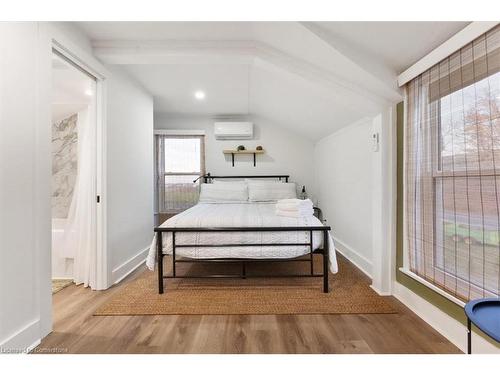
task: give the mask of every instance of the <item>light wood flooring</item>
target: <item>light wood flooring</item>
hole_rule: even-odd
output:
[[[96,316],[92,315],[96,308],[141,273],[148,272],[143,266],[117,285],[106,291],[92,291],[81,286],[70,285],[53,296],[54,322],[54,331],[45,338],[37,349],[42,352],[50,350],[71,353],[461,353],[457,348],[397,300],[390,297],[398,313],[394,314],[307,315],[230,315]],[[358,277],[370,282],[360,271]]]

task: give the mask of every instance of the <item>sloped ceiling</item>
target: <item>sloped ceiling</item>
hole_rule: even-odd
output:
[[[467,26],[470,22],[438,22],[321,22],[315,23],[319,30],[323,29],[326,37],[331,43],[339,46],[346,45],[344,50],[348,54],[347,49],[361,51],[372,57],[374,62],[384,65],[398,75],[462,29]]]
[[[328,22],[315,23],[284,22],[84,22],[78,24],[91,40],[96,55],[107,64],[119,64],[154,96],[155,113],[205,115],[209,116],[251,114],[266,117],[293,131],[311,139],[316,140],[364,117],[374,115],[389,104],[399,102],[402,97],[396,82],[398,74],[465,26],[464,22]],[[195,90],[203,90],[206,94],[205,101],[194,100]]]

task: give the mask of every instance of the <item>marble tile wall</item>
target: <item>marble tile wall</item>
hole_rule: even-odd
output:
[[[54,123],[52,129],[52,155],[53,159],[52,174],[52,218],[67,218],[69,209],[71,202],[77,174],[78,160],[77,141],[77,113],[57,123]]]

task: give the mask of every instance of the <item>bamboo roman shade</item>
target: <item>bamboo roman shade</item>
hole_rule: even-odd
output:
[[[473,42],[465,46],[460,50],[450,56],[433,67],[428,71],[430,83],[429,86],[429,100],[434,101],[453,92],[468,86],[500,71],[500,33],[494,30],[483,35]]]
[[[500,26],[497,26],[411,81],[406,86],[407,104],[405,138],[405,201],[406,245],[409,270],[465,302],[476,297],[499,296],[500,286]]]

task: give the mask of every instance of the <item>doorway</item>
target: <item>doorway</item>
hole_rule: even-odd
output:
[[[52,294],[56,293],[65,287],[73,283],[96,288],[97,280],[97,209],[96,192],[97,188],[96,171],[97,162],[96,153],[97,107],[97,79],[56,50],[52,51],[52,96],[51,100],[52,158],[52,250],[51,254],[52,272]]]

